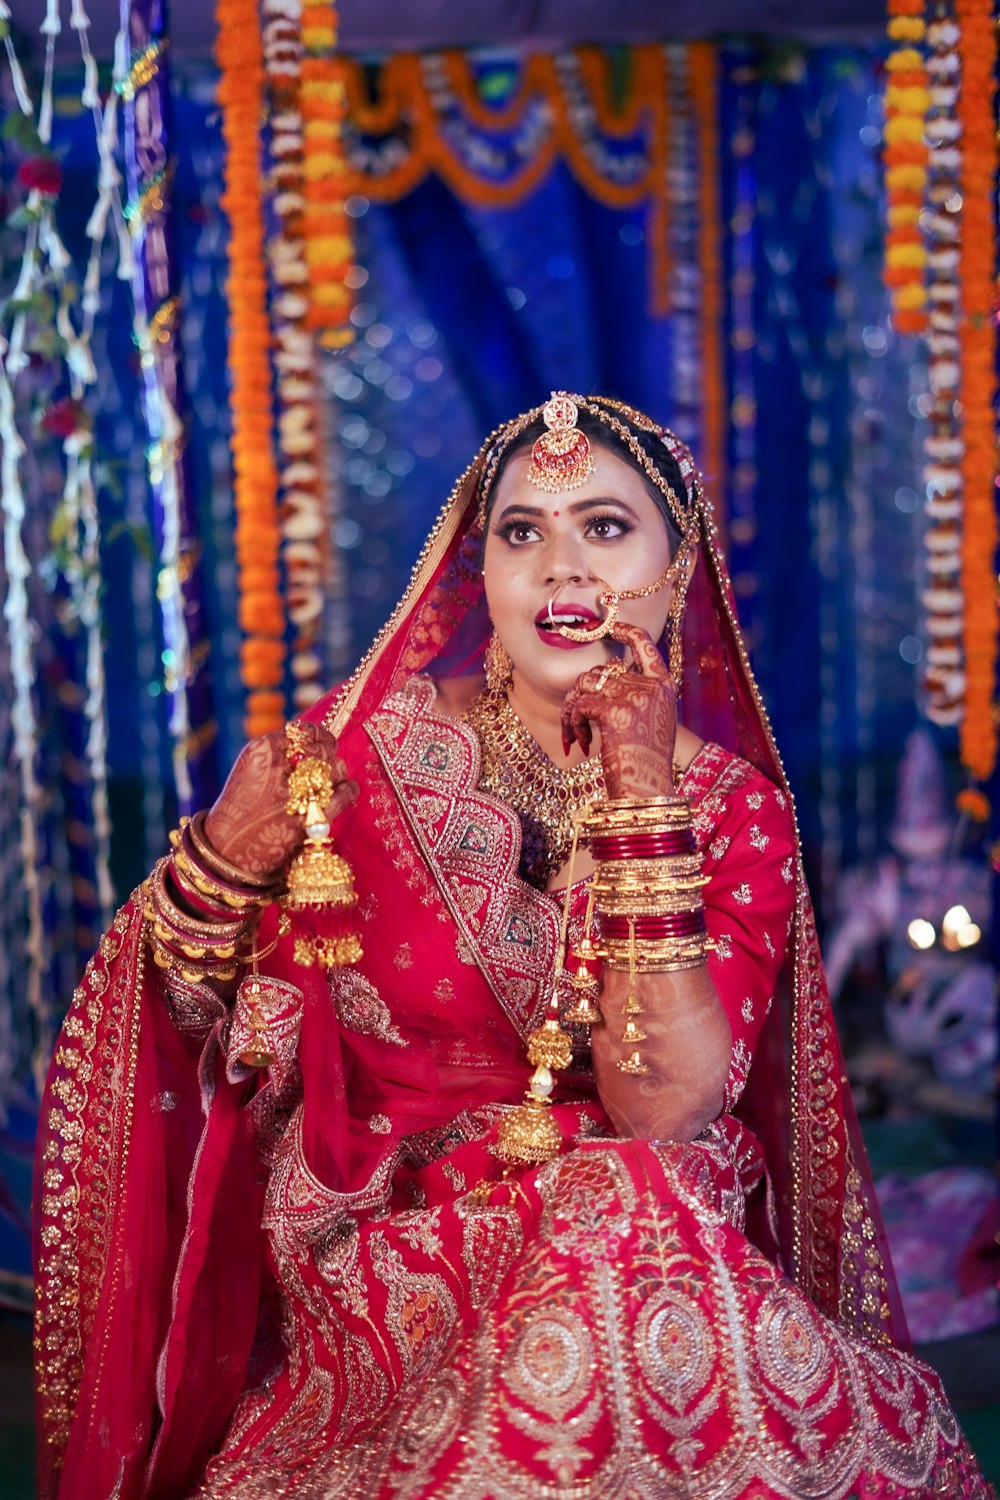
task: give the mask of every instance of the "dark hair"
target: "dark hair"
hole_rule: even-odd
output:
[[[635,455],[614,429],[588,410],[579,409],[577,426],[593,443],[601,445],[630,465],[640,476],[651,498],[663,517],[667,528],[671,556],[675,555],[682,539],[676,520],[663,493],[636,460]],[[678,463],[659,437],[632,424],[617,411],[614,416],[624,424],[686,510],[690,502],[689,492]],[[500,479],[509,461],[516,455],[530,448],[546,429],[543,419],[539,417],[524,429],[500,456],[487,499],[487,519],[498,489]]]

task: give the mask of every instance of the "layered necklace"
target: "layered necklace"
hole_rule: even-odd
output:
[[[573,816],[606,793],[599,757],[594,755],[565,770],[556,766],[542,750],[510,706],[503,688],[484,687],[461,717],[476,732],[481,750],[480,788],[508,804],[519,816],[522,832],[519,872],[523,879],[542,889],[568,858],[573,841]]]

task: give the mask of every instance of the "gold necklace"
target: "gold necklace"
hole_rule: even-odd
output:
[[[599,758],[594,755],[569,768],[560,769],[545,754],[510,706],[505,691],[485,686],[461,716],[477,734],[481,749],[480,788],[508,804],[519,816],[523,830],[519,872],[524,879],[544,890],[549,878],[565,864],[573,841],[573,815],[606,794]]]

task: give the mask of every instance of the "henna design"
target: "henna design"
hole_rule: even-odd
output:
[[[563,744],[567,754],[574,738],[587,756],[590,752],[594,726],[600,731],[602,768],[609,797],[667,795],[674,791],[672,767],[677,727],[677,696],[675,684],[650,636],[641,627],[620,623],[614,627],[614,637],[628,646],[634,659],[632,671],[608,675],[605,667],[595,667],[582,674],[566,698],[562,713]]]
[[[604,1021],[591,1034],[592,1059],[599,1096],[619,1136],[679,1140],[692,1139],[722,1111],[732,1046],[731,1030],[706,966],[677,974],[653,974],[635,977],[635,991],[644,1008],[637,1021],[646,1035],[641,1054],[652,1072],[640,1079],[623,1075],[616,1065],[622,1054],[623,1006],[630,985],[627,973],[605,968],[599,1001]]]
[[[278,730],[249,742],[241,752],[218,799],[206,816],[205,836],[222,857],[257,879],[276,875],[300,847],[305,837],[301,819],[286,814],[288,762],[285,730]],[[337,755],[337,740],[318,724],[300,721],[299,748],[330,765],[334,781],[334,794],[327,813],[331,822],[355,801],[359,791],[358,784],[349,778],[346,763]]]

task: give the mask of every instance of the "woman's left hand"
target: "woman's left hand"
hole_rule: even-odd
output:
[[[651,637],[640,626],[617,623],[611,634],[629,648],[634,663],[627,671],[615,662],[585,671],[566,697],[562,713],[563,741],[567,754],[574,738],[587,755],[590,751],[594,726],[600,733],[602,766],[608,797],[671,795],[674,790],[673,763],[677,726],[677,689]]]

